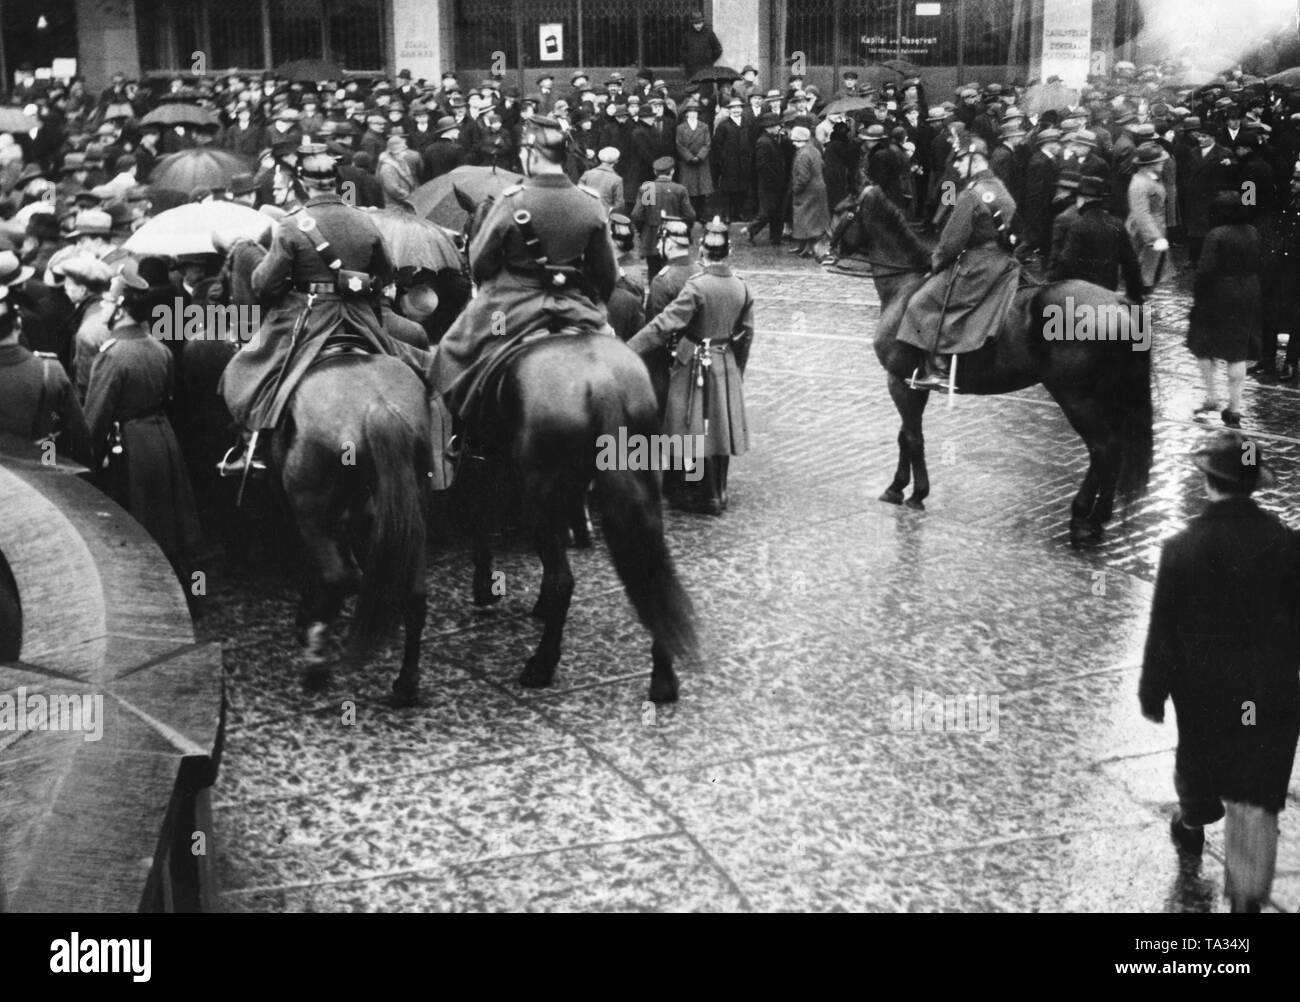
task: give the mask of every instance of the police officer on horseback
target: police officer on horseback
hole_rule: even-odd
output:
[[[454,416],[467,421],[477,402],[481,364],[528,333],[580,329],[612,334],[604,306],[620,277],[617,258],[609,232],[604,204],[598,193],[572,183],[563,171],[569,137],[558,121],[535,115],[527,124],[521,140],[521,160],[529,179],[506,190],[486,215],[469,248],[471,272],[480,290],[439,343],[432,369],[432,382]]]
[[[256,454],[258,432],[275,428],[293,390],[329,340],[342,337],[371,352],[398,356],[426,380],[429,354],[396,341],[384,332],[380,303],[381,289],[392,281],[393,268],[379,230],[368,214],[345,203],[337,192],[337,163],[322,143],[301,147],[295,172],[306,196],[301,206],[286,215],[275,231],[270,250],[252,274],[252,291],[261,302],[277,302],[263,322],[257,337],[233,356],[222,377],[220,388],[231,414],[246,430],[247,449],[237,444],[217,467],[222,476],[246,475],[247,470],[265,469]]]
[[[951,356],[977,349],[998,332],[1017,290],[1019,270],[1011,252],[1013,246],[1012,223],[1017,207],[1009,191],[989,168],[987,145],[979,136],[965,135],[955,152],[954,168],[965,183],[932,255],[931,275],[910,301],[897,338],[925,353],[922,371],[908,383],[916,390],[952,389],[949,370]]]

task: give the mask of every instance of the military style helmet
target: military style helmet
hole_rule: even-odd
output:
[[[565,150],[567,142],[567,134],[559,121],[551,117],[534,115],[528,122],[521,139],[521,145],[547,151],[551,153],[561,153]]]
[[[609,221],[612,239],[619,250],[625,252],[631,250],[635,241],[635,231],[629,217],[622,213],[612,212],[609,216]]]
[[[311,143],[299,147],[296,174],[299,179],[320,184],[336,181],[338,177],[337,163],[325,144]]]
[[[674,245],[689,248],[691,227],[680,217],[665,214],[661,216],[660,233],[660,239]]]
[[[705,225],[705,234],[702,241],[702,246],[705,256],[711,260],[721,260],[728,256],[730,248],[729,228],[718,215]]]

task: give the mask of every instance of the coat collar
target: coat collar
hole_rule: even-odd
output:
[[[1206,519],[1219,519],[1246,518],[1265,514],[1252,497],[1234,497],[1223,500],[1209,502],[1199,518]]]
[[[0,345],[0,367],[6,367],[18,365],[34,357],[31,351],[17,343]]]

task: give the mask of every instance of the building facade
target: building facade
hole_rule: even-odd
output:
[[[181,72],[257,71],[305,58],[324,59],[353,74],[395,73],[404,68],[433,81],[448,67],[470,80],[498,71],[527,90],[548,70],[564,83],[575,68],[587,70],[598,80],[611,71],[647,67],[673,85],[681,82],[681,50],[690,11],[702,8],[723,46],[722,63],[737,68],[753,63],[765,84],[783,85],[793,60],[805,67],[809,81],[835,90],[841,71],[852,68],[889,78],[885,62],[900,59],[919,67],[933,91],[966,79],[1028,82],[1043,70],[1045,30],[1095,58],[1128,57],[1139,25],[1139,0],[655,0],[651,4],[633,0],[8,0],[4,9],[6,80],[22,61],[44,66],[54,57],[73,58],[92,87],[102,86],[116,70],[132,76]],[[1049,63],[1059,45],[1049,41]],[[46,27],[34,28],[43,13]]]

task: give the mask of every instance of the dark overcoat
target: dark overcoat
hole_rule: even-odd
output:
[[[727,116],[715,127],[711,155],[716,177],[716,186],[719,191],[738,194],[748,190],[753,161],[753,150],[748,129],[743,120],[738,125]]]
[[[679,180],[691,197],[707,196],[713,193],[710,156],[711,146],[711,133],[704,121],[698,121],[694,130],[685,122],[677,126],[676,134],[676,154],[679,164]]]
[[[1068,226],[1060,253],[1053,258],[1049,275],[1050,281],[1083,280],[1113,291],[1117,290],[1122,276],[1128,297],[1137,304],[1144,300],[1144,283],[1137,257],[1123,223],[1107,211],[1100,201],[1084,204],[1074,221]]]
[[[810,142],[797,152],[792,165],[790,186],[793,212],[793,237],[797,240],[816,240],[824,235],[830,224],[828,197],[823,171],[822,153]]]
[[[1187,235],[1191,237],[1205,237],[1212,228],[1209,217],[1209,209],[1215,194],[1221,191],[1236,190],[1236,163],[1232,153],[1216,143],[1207,153],[1197,148],[1188,154],[1185,207]]]
[[[1139,690],[1141,705],[1148,715],[1162,718],[1165,699],[1172,696],[1178,724],[1177,768],[1210,785],[1212,794],[1278,812],[1284,804],[1300,729],[1300,642],[1297,638],[1297,569],[1300,564],[1296,533],[1247,497],[1213,502],[1183,530],[1165,543],[1157,575]],[[1247,708],[1253,709],[1252,723],[1246,724]]]
[[[781,212],[787,188],[786,157],[777,138],[764,134],[757,139],[754,152],[754,166],[757,194],[760,214],[773,217]]]
[[[1258,230],[1248,223],[1215,227],[1206,237],[1194,280],[1194,302],[1189,318],[1188,347],[1197,358],[1212,358],[1235,362],[1258,358],[1261,346],[1263,310],[1260,275],[1263,263],[1263,245]]]

